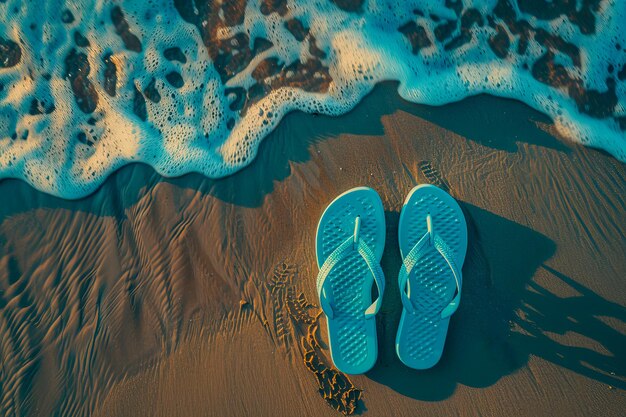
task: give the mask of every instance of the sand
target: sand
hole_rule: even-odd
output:
[[[95,194],[74,202],[50,197],[17,180],[0,180],[0,414],[8,416],[338,416],[340,411],[375,416],[457,415],[618,416],[626,407],[626,192],[626,166],[604,153],[568,142],[555,135],[551,120],[517,102],[483,95],[441,107],[410,104],[398,98],[394,84],[383,84],[349,114],[338,118],[291,113],[262,145],[256,160],[241,172],[219,181],[194,174],[172,179],[164,178],[145,165],[130,165],[113,174]],[[326,346],[325,323],[316,305],[314,236],[317,222],[325,206],[338,194],[357,185],[368,185],[379,191],[386,209],[388,242],[382,264],[388,284],[378,321],[379,359],[373,370],[364,375],[347,377],[333,370]],[[469,223],[470,239],[461,306],[452,319],[443,359],[434,369],[419,372],[403,367],[395,355],[394,340],[401,307],[396,279],[401,262],[397,242],[398,212],[409,189],[426,181],[446,188],[460,201]]]

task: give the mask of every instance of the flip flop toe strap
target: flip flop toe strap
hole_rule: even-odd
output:
[[[329,275],[340,261],[345,259],[356,251],[366,263],[370,272],[373,276],[378,292],[378,298],[364,311],[364,317],[368,319],[376,315],[380,308],[384,291],[385,283],[383,272],[372,250],[359,235],[358,230],[358,217],[354,235],[349,237],[336,248],[327,258],[322,265],[318,274],[317,281],[317,289],[321,307],[328,318],[333,319],[334,315],[332,304],[334,300],[332,292],[326,283]]]
[[[427,310],[411,300],[409,280],[409,276],[420,259],[428,253],[431,246],[435,248],[437,252],[445,261],[453,275],[456,286],[455,295],[452,299],[440,312],[440,317],[443,319],[452,315],[459,306],[461,294],[461,281],[462,277],[461,273],[453,259],[453,253],[449,247],[439,235],[433,233],[429,226],[430,230],[426,232],[422,238],[417,242],[404,259],[400,271],[398,279],[401,297],[404,308],[412,314],[416,314],[420,311],[425,311]]]

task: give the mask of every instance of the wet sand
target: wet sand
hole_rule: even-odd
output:
[[[397,96],[394,84],[383,84],[349,114],[338,118],[291,113],[263,143],[256,161],[232,177],[214,181],[195,174],[173,179],[163,178],[147,166],[135,164],[116,171],[95,194],[75,202],[50,197],[17,180],[0,181],[0,233],[0,414],[10,416],[225,416],[338,416],[337,410],[375,416],[455,415],[618,416],[626,406],[626,192],[626,166],[605,153],[570,143],[556,136],[550,120],[520,103],[483,95],[438,108],[407,103]],[[382,264],[388,284],[378,321],[379,361],[367,375],[346,377],[329,367],[324,322],[316,305],[314,235],[320,213],[337,194],[357,185],[368,185],[380,192],[386,211],[388,242]],[[434,369],[419,372],[403,367],[395,355],[394,340],[401,307],[396,279],[401,262],[397,242],[397,223],[404,196],[416,184],[426,182],[446,188],[461,202],[470,227],[470,239],[461,306],[453,317],[443,358]]]

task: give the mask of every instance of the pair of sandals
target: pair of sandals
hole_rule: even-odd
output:
[[[369,187],[357,187],[342,194],[327,207],[319,222],[316,238],[317,262],[320,270],[317,279],[317,289],[321,307],[326,316],[331,356],[337,369],[348,374],[361,374],[371,369],[376,362],[378,351],[375,316],[380,308],[385,287],[385,279],[380,265],[386,237],[384,209],[379,195]],[[450,317],[457,309],[460,301],[462,282],[461,270],[467,250],[467,226],[461,208],[454,198],[436,186],[425,184],[414,188],[407,197],[402,209],[399,222],[399,245],[403,261],[398,278],[403,309],[396,337],[396,351],[400,360],[409,367],[416,369],[428,369],[438,362],[442,354]],[[372,289],[375,284],[378,295],[372,302]]]

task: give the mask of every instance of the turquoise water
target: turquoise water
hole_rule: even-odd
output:
[[[400,96],[417,103],[442,104],[483,92],[518,99],[551,117],[560,133],[574,141],[604,149],[622,161],[626,160],[626,34],[619,26],[626,18],[626,1],[563,2],[534,0],[442,1],[377,1],[349,0],[293,2],[277,0],[223,2],[183,0],[129,2],[0,0],[0,178],[21,178],[43,191],[70,199],[91,193],[111,172],[130,162],[145,162],[167,177],[196,171],[217,179],[250,164],[261,140],[292,110],[337,115],[351,110],[379,81],[398,80]]]

